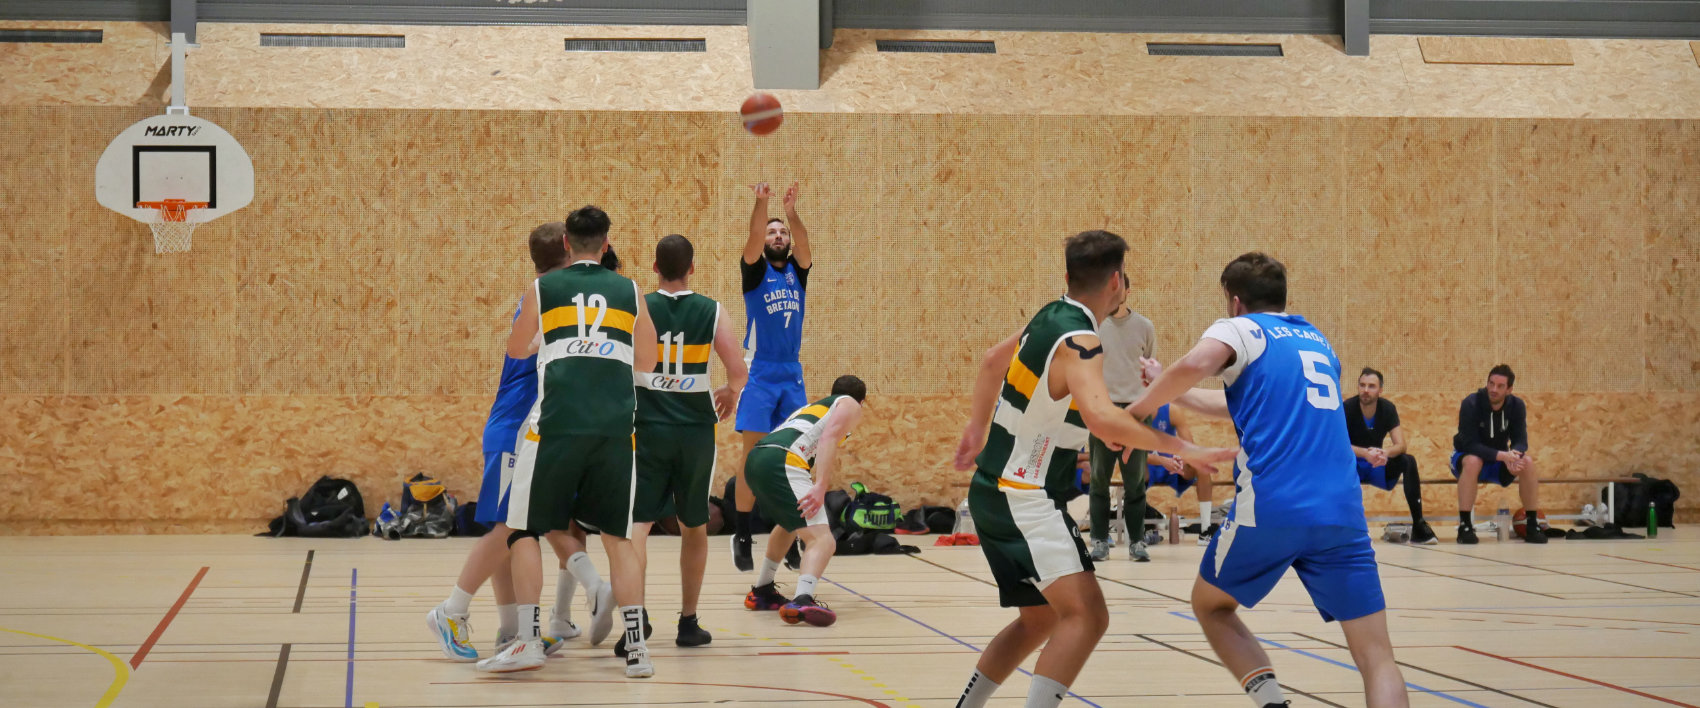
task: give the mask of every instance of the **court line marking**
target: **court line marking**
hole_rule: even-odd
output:
[[[113,681],[97,702],[94,708],[106,708],[111,705],[127,682],[130,670],[127,664],[114,655],[104,649],[66,639],[30,632],[0,627],[1,631],[39,638],[71,645],[93,652],[105,658],[113,665],[115,674]]]
[[[305,591],[307,586],[312,566],[315,550],[310,549],[307,553],[299,585],[292,612],[297,614],[300,613],[303,603]]]
[[[1612,555],[1610,554],[1596,553],[1600,556],[1617,559],[1676,568],[1693,571],[1700,571],[1699,568],[1634,558]]]
[[[1182,654],[1191,657],[1204,661],[1227,670],[1224,664],[1217,660],[1167,643],[1145,634],[1132,635],[1143,640]],[[1279,685],[1295,693],[1336,708],[1346,708],[1340,704],[1331,701],[1288,685],[1277,682]]]
[[[1455,648],[1475,654],[1492,658],[1549,673],[1624,692],[1641,697],[1685,708],[1700,708],[1694,705],[1642,692],[1637,690],[1614,684],[1561,671],[1463,646],[1455,646]]]
[[[668,685],[739,688],[778,691],[818,695],[854,701],[879,708],[892,708],[887,704],[871,699],[829,692],[785,687],[752,685],[690,682],[655,681],[650,679],[645,679],[642,685]],[[514,681],[514,683],[537,684],[555,683],[564,684],[613,684],[629,687],[633,685],[632,681],[565,679],[532,679]],[[492,686],[491,680],[434,682],[429,685],[465,685]]]
[[[1443,578],[1474,583],[1492,587],[1535,595],[1555,600],[1564,600],[1565,598],[1546,593],[1492,583],[1468,577],[1451,575],[1423,569],[1391,563],[1384,559],[1377,558],[1378,564],[1412,571]]]
[[[1419,550],[1441,553],[1458,557],[1474,559],[1557,574],[1654,592],[1664,593],[1692,598],[1696,598],[1700,596],[1691,593],[1654,588],[1602,578],[1509,561],[1482,556],[1475,556],[1422,546],[1413,546]]]
[[[1510,693],[1504,690],[1494,688],[1405,662],[1396,660],[1396,664],[1415,670],[1431,674],[1445,679],[1502,695],[1546,708],[1559,708],[1546,703]],[[1299,636],[1340,649],[1349,651],[1349,647],[1329,640],[1302,633],[1295,633]]]
[[[347,649],[347,663],[345,697],[345,708],[353,708],[354,663],[356,628],[357,590],[358,572],[357,568],[352,568],[351,573],[349,604],[349,625]]]
[[[1288,651],[1360,673],[1356,666],[1342,662],[1262,637],[1257,635],[1258,641]],[[1448,699],[1454,702],[1474,708],[1488,708],[1487,706],[1469,701],[1435,689],[1431,689],[1406,681],[1405,686],[1415,690]],[[1197,622],[1196,618],[1188,614],[1177,612],[1170,612],[1170,614]]]
[[[268,696],[266,708],[277,708],[281,687],[292,647],[289,643],[281,644],[281,649],[277,661],[277,665]]]
[[[152,648],[188,600],[210,568],[206,567],[201,567],[198,572],[152,632],[132,657],[129,663],[131,669],[137,669]]]

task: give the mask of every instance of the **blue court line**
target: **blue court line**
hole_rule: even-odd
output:
[[[902,612],[858,592],[836,581],[824,577],[820,579],[831,584],[862,599],[897,615],[976,652],[982,652],[982,649],[954,636],[944,632]],[[1069,690],[1066,695],[1095,708],[1103,707]],[[1019,666],[1015,670],[1032,678],[1032,673]]]
[[[1258,637],[1260,642],[1298,654],[1357,672],[1359,670],[1354,665],[1342,662],[1304,650],[1291,647],[1272,640]],[[1475,708],[1488,708],[1487,706],[1469,701],[1446,693],[1442,691],[1427,688],[1410,682],[1405,682],[1408,688],[1444,698],[1457,703]],[[1196,618],[1186,613],[1171,611],[1169,614],[1196,622]]]
[[[345,697],[345,708],[353,708],[352,694],[354,682],[354,663],[356,616],[356,597],[358,573],[357,569],[351,569],[349,627],[347,651],[347,667]]]

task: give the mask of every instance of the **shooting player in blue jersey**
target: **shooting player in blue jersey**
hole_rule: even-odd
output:
[[[749,380],[738,401],[735,428],[742,435],[746,460],[756,444],[797,410],[808,404],[799,357],[808,278],[813,263],[809,235],[796,210],[800,188],[793,182],[783,196],[786,218],[768,218],[768,203],[773,191],[766,182],[752,186],[755,198],[747,240],[740,265],[747,326],[744,346],[749,362]],[[732,550],[735,567],[742,572],[754,571],[751,514],[756,500],[742,476],[743,464],[736,466],[736,521]],[[795,568],[797,550],[794,546],[786,561]]]
[[[1247,253],[1230,262],[1220,277],[1230,316],[1213,324],[1190,352],[1161,373],[1129,411],[1142,420],[1170,401],[1202,414],[1231,418],[1243,446],[1236,462],[1235,507],[1206,550],[1192,594],[1192,606],[1209,643],[1257,707],[1287,705],[1267,655],[1237,613],[1239,606],[1253,607],[1266,596],[1289,567],[1295,569],[1325,621],[1339,621],[1364,685],[1369,708],[1395,708],[1409,705],[1404,682],[1393,655],[1376,561],[1368,535],[1354,458],[1341,407],[1339,362],[1327,338],[1301,316],[1285,313],[1287,294],[1285,266],[1263,253]],[[1214,374],[1222,378],[1226,390],[1194,389],[1193,385]]]

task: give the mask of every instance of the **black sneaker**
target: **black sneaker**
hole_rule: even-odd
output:
[[[1410,538],[1409,543],[1416,545],[1434,545],[1438,543],[1436,535],[1426,521],[1421,521],[1413,525]]]
[[[1473,527],[1464,526],[1459,528],[1456,541],[1460,544],[1469,545],[1473,545],[1479,542],[1477,536]]]
[[[801,545],[799,541],[794,540],[786,553],[783,564],[788,569],[795,572],[800,571],[801,557]]]
[[[693,615],[686,617],[681,617],[678,623],[678,632],[675,645],[683,647],[694,647],[708,645],[712,640],[711,634],[701,628],[699,624],[699,619],[697,615]]]
[[[746,573],[754,571],[753,554],[753,538],[734,534],[731,541],[732,558],[737,571]]]
[[[626,648],[626,641],[624,631],[622,631],[622,636],[616,644],[614,648],[614,654],[621,658],[626,658],[629,653]],[[653,633],[653,628],[649,620],[646,608],[642,615],[643,619],[644,635],[646,642]]]
[[[1547,544],[1549,540],[1543,531],[1538,526],[1525,532],[1525,543],[1538,544]]]

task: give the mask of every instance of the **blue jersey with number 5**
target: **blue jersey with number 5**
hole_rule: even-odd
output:
[[[1235,361],[1222,372],[1229,411],[1243,448],[1236,462],[1237,491],[1232,517],[1237,524],[1252,527],[1345,526],[1367,529],[1352,451],[1344,419],[1340,413],[1339,362],[1326,337],[1300,316],[1281,313],[1260,313],[1216,321],[1203,336],[1228,344],[1235,352]]]

